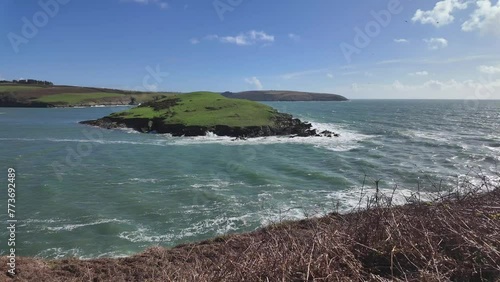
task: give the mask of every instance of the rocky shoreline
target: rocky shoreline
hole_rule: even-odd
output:
[[[315,129],[313,129],[311,124],[294,118],[288,114],[278,114],[274,119],[274,126],[233,127],[225,125],[217,125],[208,127],[204,126],[188,126],[181,124],[166,124],[162,118],[155,118],[151,119],[141,118],[133,118],[127,119],[108,117],[95,120],[83,121],[79,123],[108,129],[123,129],[128,128],[143,133],[172,134],[172,136],[179,137],[183,136],[187,137],[206,136],[207,132],[211,132],[219,136],[225,136],[239,138],[249,138],[273,136],[307,137],[312,136],[339,137],[339,134],[328,131],[319,132]]]

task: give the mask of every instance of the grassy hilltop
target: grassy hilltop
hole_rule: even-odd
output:
[[[221,136],[242,137],[259,137],[264,136],[287,135],[309,136],[318,135],[309,123],[304,123],[288,114],[280,113],[271,107],[257,102],[241,99],[228,98],[214,92],[195,92],[186,94],[172,95],[158,100],[147,102],[135,108],[126,111],[115,113],[97,120],[81,122],[81,123],[110,129],[117,128],[131,128],[141,132],[169,133],[175,136],[204,136],[209,131]],[[325,134],[332,136],[333,132],[325,132]]]
[[[123,112],[115,113],[110,116],[114,118],[131,119],[141,118],[152,119],[159,118],[163,119],[165,124],[181,124],[187,126],[212,126],[221,125],[245,127],[250,126],[269,126],[274,125],[273,118],[279,113],[274,109],[266,105],[246,100],[236,99],[230,99],[216,93],[210,92],[196,92],[188,94],[173,95],[158,101],[145,103],[138,107]]]

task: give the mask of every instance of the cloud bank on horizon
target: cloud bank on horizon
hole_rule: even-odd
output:
[[[500,99],[500,0],[448,0],[426,1],[392,0],[366,1],[362,4],[324,0],[288,2],[283,1],[247,0],[236,1],[222,0],[206,1],[186,0],[108,0],[97,2],[86,2],[66,0],[28,0],[21,4],[14,0],[0,2],[0,10],[6,11],[0,25],[2,62],[0,72],[7,79],[30,77],[54,81],[58,83],[132,89],[142,85],[145,76],[155,77],[148,70],[154,66],[171,75],[156,86],[159,91],[193,91],[197,90],[238,91],[257,89],[282,89],[336,93],[352,98],[428,98],[451,99]]]

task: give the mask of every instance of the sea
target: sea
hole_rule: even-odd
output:
[[[210,134],[204,137],[188,138],[138,133],[128,130],[104,130],[79,124],[83,120],[95,119],[127,108],[123,107],[65,108],[0,108],[0,216],[5,226],[0,229],[0,255],[8,255],[7,239],[11,236],[7,227],[8,168],[15,168],[16,200],[15,206],[16,232],[16,255],[55,259],[73,257],[81,258],[116,257],[130,256],[153,246],[173,247],[179,244],[201,241],[222,235],[252,231],[273,223],[319,216],[332,212],[348,212],[364,205],[363,196],[374,195],[377,182],[380,192],[394,194],[393,203],[400,204],[416,193],[431,194],[442,189],[453,189],[466,180],[476,184],[483,178],[498,180],[498,163],[500,159],[500,101],[446,100],[353,100],[346,102],[270,102],[266,104],[310,123],[319,130],[329,130],[340,134],[339,138],[319,137],[271,137],[242,140]]]

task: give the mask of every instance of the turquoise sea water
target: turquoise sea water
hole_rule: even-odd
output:
[[[124,256],[139,252],[152,245],[172,246],[228,233],[250,231],[274,221],[302,218],[335,210],[337,201],[344,212],[357,204],[360,190],[366,174],[369,191],[373,191],[373,180],[382,178],[381,187],[389,191],[397,184],[399,194],[409,193],[420,182],[425,190],[434,181],[452,185],[473,169],[480,169],[492,178],[497,177],[497,164],[500,159],[500,101],[463,102],[458,101],[382,100],[356,100],[348,102],[276,102],[267,104],[312,123],[316,128],[332,130],[341,134],[340,138],[298,138],[276,137],[237,141],[222,137],[175,138],[163,135],[138,134],[126,131],[106,131],[78,124],[82,120],[98,118],[123,108],[49,109],[28,109],[0,108],[0,178],[4,188],[0,192],[0,215],[5,223],[7,204],[7,168],[14,167],[17,172],[17,255],[50,258],[73,256],[87,258],[103,256]],[[7,229],[0,230],[1,254],[6,254]]]

